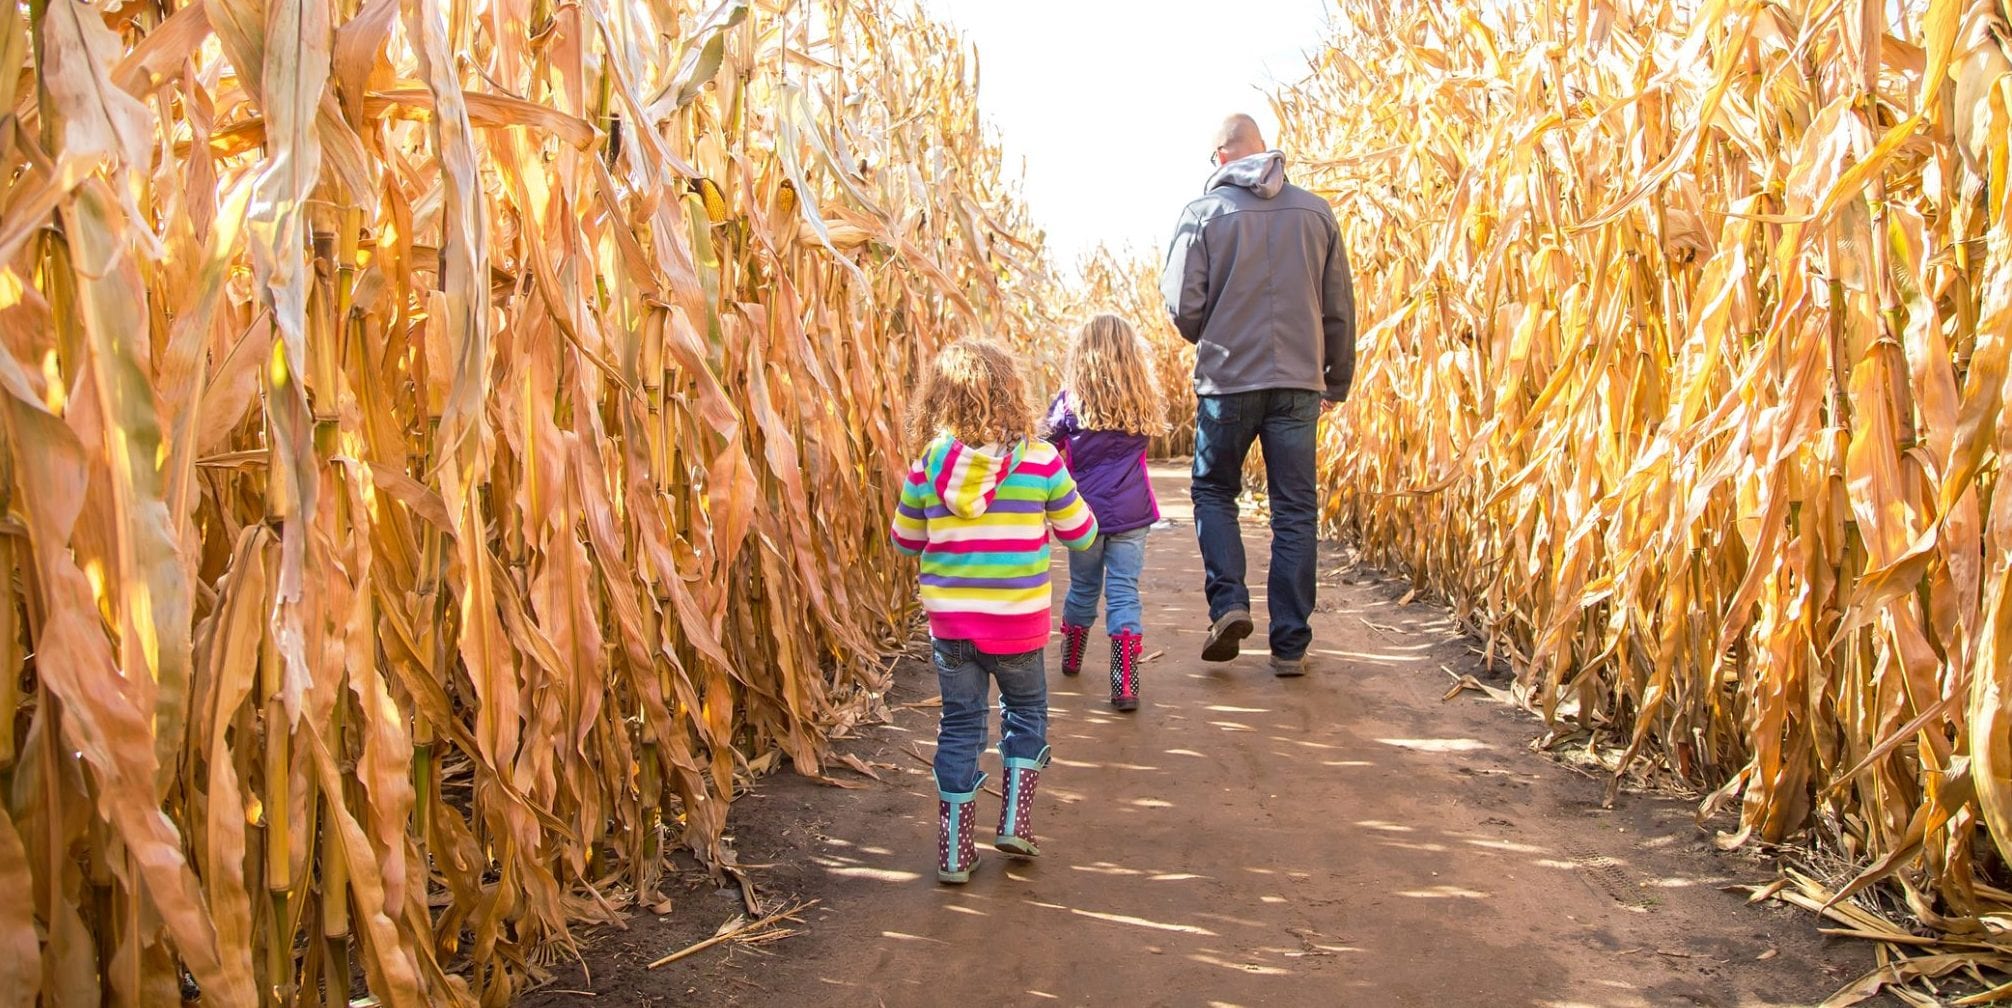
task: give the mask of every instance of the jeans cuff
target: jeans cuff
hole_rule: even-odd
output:
[[[1044,743],[1033,756],[1015,756],[1007,753],[1003,745],[1000,749],[1000,754],[1004,765],[1010,768],[1016,766],[1027,766],[1037,769],[1044,768],[1050,760],[1051,747]]]
[[[974,800],[976,795],[982,787],[987,778],[986,774],[980,770],[968,791],[960,792],[946,791],[940,778],[936,779],[939,799],[947,801],[961,802]]]

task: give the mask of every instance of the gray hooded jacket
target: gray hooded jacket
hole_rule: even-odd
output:
[[[1350,271],[1331,207],[1325,201],[1285,181],[1284,155],[1275,150],[1224,164],[1209,178],[1204,195],[1187,205],[1177,226],[1162,276],[1162,296],[1181,335],[1198,346],[1194,382],[1197,394],[1214,395],[1266,389],[1315,390],[1333,402],[1345,399],[1354,374],[1355,312]]]

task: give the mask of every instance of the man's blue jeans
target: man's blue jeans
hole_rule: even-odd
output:
[[[1143,634],[1141,605],[1138,584],[1144,563],[1148,528],[1139,528],[1116,534],[1100,534],[1088,549],[1069,553],[1070,587],[1064,602],[1063,619],[1070,624],[1088,627],[1095,618],[1099,596],[1105,599],[1108,633],[1115,635],[1122,630]]]
[[[1318,500],[1315,471],[1315,437],[1321,398],[1318,392],[1280,389],[1198,397],[1197,436],[1191,489],[1198,538],[1206,574],[1205,589],[1211,622],[1233,609],[1250,607],[1245,555],[1238,518],[1243,465],[1253,440],[1261,444],[1267,477],[1273,543],[1268,578],[1269,639],[1272,655],[1289,659],[1303,656],[1312,639],[1308,620],[1315,603]]]
[[[932,655],[942,699],[938,744],[934,760],[936,780],[941,791],[954,794],[970,793],[977,786],[979,756],[986,743],[990,679],[998,679],[1001,714],[1001,755],[1008,758],[1038,759],[1046,748],[1048,710],[1044,652],[1036,650],[1015,655],[983,654],[971,641],[932,638]]]

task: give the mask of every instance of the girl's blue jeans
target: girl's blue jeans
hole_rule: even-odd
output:
[[[1148,528],[1141,528],[1112,535],[1100,534],[1087,550],[1069,553],[1070,586],[1063,608],[1063,620],[1073,625],[1088,626],[1095,620],[1099,595],[1105,599],[1107,632],[1114,635],[1121,631],[1143,634],[1142,613],[1138,584],[1143,569]]]
[[[998,680],[1001,718],[1000,754],[1005,758],[1038,759],[1046,748],[1048,710],[1044,652],[1036,650],[1014,655],[994,655],[981,652],[970,641],[932,638],[932,656],[940,687],[942,707],[934,769],[939,789],[950,794],[966,794],[977,788],[979,755],[986,744],[990,680]]]

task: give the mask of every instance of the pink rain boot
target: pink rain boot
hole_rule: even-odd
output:
[[[1090,631],[1090,627],[1063,622],[1060,627],[1062,638],[1062,661],[1061,672],[1066,676],[1074,676],[1080,673]]]
[[[938,876],[940,883],[965,884],[978,863],[973,841],[973,817],[976,796],[985,779],[982,772],[969,792],[953,793],[943,791],[939,782],[939,851]]]
[[[1139,674],[1138,669],[1143,649],[1143,639],[1140,634],[1127,631],[1121,631],[1111,638],[1110,686],[1112,706],[1121,711],[1132,711],[1138,707]]]
[[[1031,813],[1041,771],[1048,761],[1049,751],[1046,747],[1033,759],[1004,757],[1005,784],[1000,820],[994,844],[995,848],[1005,853],[1025,857],[1037,857],[1040,853],[1031,825]]]

